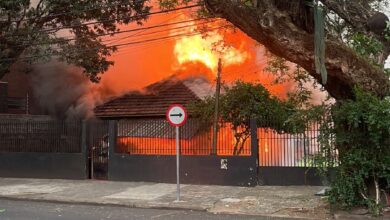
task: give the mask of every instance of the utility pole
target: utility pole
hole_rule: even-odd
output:
[[[219,110],[219,102],[221,83],[221,78],[222,66],[222,62],[221,58],[219,58],[218,63],[218,68],[216,85],[215,100],[215,110],[214,114],[213,131],[213,135],[212,152],[210,152],[214,155],[218,154],[217,153],[217,146],[218,128]]]

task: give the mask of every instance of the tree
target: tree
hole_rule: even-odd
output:
[[[374,215],[379,215],[383,206],[382,202],[386,204],[385,193],[390,193],[390,98],[382,99],[357,89],[355,90],[356,100],[348,100],[341,104],[332,106],[331,110],[332,114],[328,118],[327,122],[323,124],[320,138],[320,142],[322,147],[321,152],[316,157],[319,166],[326,166],[332,164],[336,161],[339,161],[335,179],[332,184],[332,188],[329,198],[331,203],[347,208],[358,205],[366,205]],[[334,140],[335,144],[329,144],[330,140]],[[331,153],[329,152],[338,152],[338,154]],[[322,167],[326,169],[329,167]]]
[[[330,95],[339,100],[354,98],[353,90],[355,86],[361,87],[364,91],[368,91],[378,96],[383,97],[389,93],[390,87],[389,79],[384,70],[384,60],[390,55],[390,44],[389,39],[385,37],[385,31],[380,27],[386,26],[387,17],[377,12],[378,4],[385,2],[384,0],[362,0],[350,1],[320,0],[327,13],[326,57],[325,62],[328,73],[328,83],[323,85]],[[277,56],[297,64],[321,83],[321,76],[316,73],[314,63],[314,35],[312,7],[314,0],[204,0],[205,7],[212,16],[224,18],[252,38],[262,44],[271,52]],[[375,54],[370,54],[368,58],[358,52],[352,44],[356,38],[356,34],[362,35],[381,46],[376,48]],[[161,0],[165,5],[169,2],[181,3],[189,0],[179,1]]]
[[[306,123],[309,119],[308,112],[300,108],[302,102],[296,102],[296,99],[290,99],[283,101],[274,96],[272,96],[266,88],[260,84],[256,84],[244,82],[238,80],[230,85],[224,85],[224,92],[220,97],[219,119],[223,126],[230,125],[235,138],[233,155],[240,155],[251,133],[250,122],[251,118],[257,120],[257,127],[270,128],[279,132],[300,133],[305,131]],[[203,100],[191,105],[191,110],[193,115],[201,120],[206,127],[210,126],[214,116],[214,110],[215,96],[210,96]]]
[[[122,24],[127,24],[131,22],[136,22],[140,23],[147,18],[150,8],[144,3],[147,1],[121,0],[88,0],[80,1],[58,0],[2,0],[0,3],[0,79],[10,71],[11,66],[19,61],[34,62],[38,60],[48,60],[54,57],[66,62],[83,68],[85,73],[94,83],[100,80],[99,74],[104,73],[114,63],[106,58],[117,48],[105,44],[101,37],[111,35],[119,30],[118,26]]]

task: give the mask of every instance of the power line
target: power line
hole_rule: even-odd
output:
[[[183,10],[200,6],[200,4],[195,4],[197,5],[190,5],[182,7],[175,8],[173,9],[163,10],[147,13],[137,15],[129,16],[125,16],[120,18],[108,19],[104,19],[92,22],[80,23],[82,24],[64,26],[56,28],[44,29],[39,30],[35,31],[35,33],[54,32],[65,29],[69,29],[79,27],[97,24],[108,22],[118,21],[126,19],[134,19],[145,16],[148,16],[160,14],[167,13],[175,11]],[[9,35],[9,37],[24,36],[30,35],[25,33],[23,34],[17,34]]]
[[[120,31],[109,33],[95,35],[94,37],[98,37],[109,36],[126,33],[135,32],[144,30],[148,30],[156,28],[167,27],[167,26],[183,24],[191,22],[195,22],[197,21],[204,20],[203,18],[199,18],[197,19],[188,20],[182,21],[169,23],[167,24],[163,24],[146,27],[132,29]],[[33,46],[46,45],[48,45],[62,43],[77,40],[77,38],[69,38],[67,39],[60,39],[56,41],[50,42],[45,42],[29,44],[25,44],[15,45],[17,47]],[[171,30],[189,27],[195,25],[186,25],[188,26],[184,26],[168,29],[165,30]],[[213,21],[209,21],[201,23],[202,24],[210,23],[215,21],[214,19]],[[194,24],[197,25],[199,24]]]
[[[155,34],[162,33],[169,31],[179,30],[200,25],[211,23],[209,20],[208,22],[206,22],[194,24],[183,26],[172,28],[160,30],[151,32],[146,32],[148,33],[141,34],[130,36],[125,37],[121,39],[118,40],[120,40],[127,39],[131,37],[139,37],[151,35]]]
[[[124,47],[126,46],[140,44],[151,42],[168,39],[180,37],[192,36],[200,34],[206,32],[220,29],[232,26],[230,25],[226,25],[218,27],[209,29],[204,31],[196,32],[191,32],[189,35],[188,33],[173,35],[170,36],[157,38],[130,42],[108,46],[108,48]],[[6,58],[0,59],[0,63],[2,61],[23,60],[30,60],[36,58],[44,57],[52,55],[53,56],[57,54],[46,54],[44,55],[38,55],[25,57],[17,58]],[[96,48],[91,48],[83,50],[79,50],[73,51],[78,53],[92,51],[101,49],[103,47],[94,47]]]
[[[126,43],[120,44],[115,45],[115,47],[119,47],[129,45],[141,43],[154,41],[157,39],[149,39],[145,40],[133,42]],[[158,39],[168,39],[172,37],[183,36],[190,36],[197,35],[203,32],[197,32],[195,33],[194,33],[190,35],[185,35],[187,34],[181,35],[183,34],[169,36],[165,37],[162,37]],[[217,28],[213,28],[206,31],[209,31],[215,30],[219,29],[230,26],[231,25],[226,25],[224,26],[219,27]]]

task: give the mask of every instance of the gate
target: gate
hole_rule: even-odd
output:
[[[108,121],[96,120],[89,120],[87,123],[87,138],[88,154],[89,176],[92,179],[97,179],[106,180],[108,177],[108,160],[109,144],[109,140]]]

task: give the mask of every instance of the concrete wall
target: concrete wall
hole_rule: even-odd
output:
[[[88,179],[86,157],[85,152],[72,154],[68,153],[14,153],[8,152],[4,153],[0,152],[0,177],[34,178],[45,178],[68,179]]]
[[[193,184],[245,186],[257,186],[257,173],[255,159],[252,157],[246,157],[232,156],[228,157],[214,156],[180,156],[180,182],[186,184]],[[176,156],[159,156],[123,155],[114,153],[110,155],[108,167],[108,180],[129,181],[176,183]],[[223,164],[228,165],[224,169],[221,165],[221,159]]]

